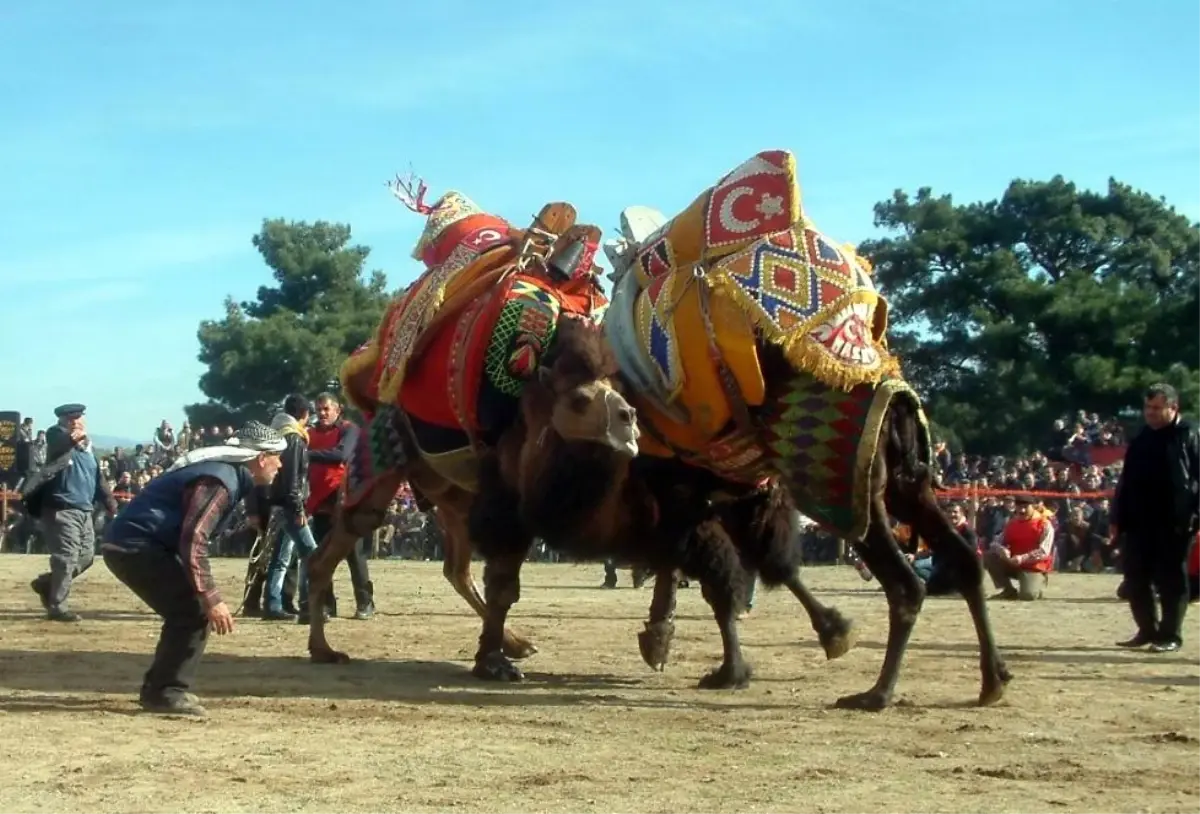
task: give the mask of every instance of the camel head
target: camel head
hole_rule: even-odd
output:
[[[601,331],[590,321],[573,316],[564,316],[559,319],[553,347],[538,370],[537,381],[549,421],[540,432],[554,432],[566,442],[599,444],[631,459],[637,455],[640,432],[635,411],[620,391],[615,359]]]

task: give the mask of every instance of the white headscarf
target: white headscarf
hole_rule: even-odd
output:
[[[179,457],[166,471],[170,472],[191,464],[214,461],[235,464],[242,464],[254,459],[262,452],[281,453],[286,447],[286,440],[280,433],[256,421],[250,421],[222,445],[200,448],[191,451]]]

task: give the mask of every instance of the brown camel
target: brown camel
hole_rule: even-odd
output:
[[[910,526],[946,565],[971,612],[980,646],[981,705],[999,701],[1011,676],[998,651],[987,614],[980,561],[940,510],[933,490],[929,433],[916,393],[901,379],[899,361],[887,350],[887,302],[873,286],[870,265],[849,246],[835,243],[817,230],[803,213],[794,157],[785,150],[762,151],[732,170],[669,221],[644,206],[622,212],[622,237],[605,246],[614,267],[614,296],[605,321],[643,431],[642,454],[673,459],[718,473],[725,480],[749,485],[772,478],[803,513],[852,542],[885,589],[889,605],[889,635],[881,673],[872,689],[839,699],[839,707],[879,710],[891,703],[904,652],[924,599],[924,588],[891,533],[889,515]],[[656,624],[670,611],[670,587],[662,586],[645,638],[652,655],[665,646]],[[726,679],[735,684],[742,680],[726,634]],[[722,522],[736,541],[754,538],[736,519]],[[693,534],[710,536],[721,531],[706,518]]]
[[[601,370],[603,337],[591,322],[566,314],[558,319],[556,337],[538,369],[536,384],[525,387],[537,394],[521,400],[521,413],[516,423],[502,431],[480,461],[478,488],[473,492],[449,480],[414,449],[407,456],[407,464],[377,479],[367,496],[350,508],[340,502],[331,531],[309,562],[310,607],[317,607],[330,587],[333,570],[360,537],[376,529],[400,484],[406,479],[421,502],[435,507],[446,541],[444,575],[486,623],[474,672],[488,678],[506,678],[515,669],[507,659],[527,657],[537,650],[531,643],[506,629],[495,609],[508,593],[504,577],[509,564],[503,557],[485,570],[485,602],[470,574],[470,558],[474,542],[485,556],[499,529],[485,528],[480,536],[479,520],[492,506],[514,500],[513,507],[523,510],[530,503],[525,489],[546,486],[530,462],[540,457],[532,450],[565,448],[579,454],[581,459],[608,461],[607,477],[617,478],[636,453],[637,425],[634,411]],[[325,636],[323,614],[311,614],[309,648],[313,662],[346,662],[349,657],[332,649]],[[396,409],[390,412],[398,438],[420,435],[423,429]],[[526,530],[507,526],[502,531],[523,537],[505,539],[524,554],[534,539]],[[369,371],[348,379],[345,386],[361,396],[368,391]],[[606,482],[589,481],[587,486],[604,493]]]

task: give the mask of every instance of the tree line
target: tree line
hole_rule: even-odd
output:
[[[1107,416],[1136,416],[1145,386],[1163,380],[1178,388],[1185,412],[1193,415],[1200,404],[1200,239],[1196,226],[1163,200],[1111,179],[1105,192],[1082,190],[1059,176],[1044,182],[1014,180],[997,200],[960,204],[925,187],[912,195],[900,189],[874,207],[874,222],[885,236],[862,242],[858,251],[873,263],[875,282],[890,302],[889,344],[902,361],[905,377],[922,393],[929,416],[952,446],[983,454],[1014,454],[1045,447],[1053,420],[1081,409]],[[208,401],[185,408],[192,425],[232,424],[269,414],[286,392],[314,393],[328,387],[345,357],[371,336],[391,297],[384,272],[365,270],[370,248],[352,243],[349,224],[266,219],[252,241],[273,275],[273,284],[261,286],[252,302],[226,300],[224,317],[199,324],[199,359],[207,368],[199,384]]]

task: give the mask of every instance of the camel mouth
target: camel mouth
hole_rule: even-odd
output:
[[[639,434],[634,427],[633,432],[611,432],[606,435],[604,443],[615,451],[632,459],[638,455],[639,447],[637,439]]]

